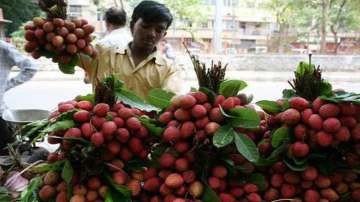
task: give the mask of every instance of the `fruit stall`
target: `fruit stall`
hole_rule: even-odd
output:
[[[289,89],[284,89],[283,96],[277,100],[264,100],[254,103],[251,96],[241,93],[248,83],[240,80],[226,80],[226,66],[215,62],[209,67],[190,54],[200,86],[185,95],[177,96],[173,93],[154,88],[144,100],[125,88],[120,80],[111,75],[99,83],[94,94],[82,95],[59,104],[47,119],[26,124],[17,135],[20,142],[31,145],[43,141],[60,146],[56,151],[49,154],[46,162],[38,162],[24,167],[18,166],[11,169],[22,171],[16,177],[29,181],[16,200],[23,202],[93,202],[229,202],[342,202],[360,202],[360,94],[333,89],[330,83],[323,79],[321,69],[309,61],[300,63],[295,69],[293,80],[289,81]],[[79,53],[96,57],[88,39],[92,30],[83,20],[61,21],[56,16],[52,20],[36,18],[31,26],[27,26],[27,50],[32,52],[35,57],[44,56],[54,58],[64,73],[72,72],[71,60],[77,60]],[[0,190],[0,199],[11,201],[10,191]],[[46,39],[50,33],[55,33],[51,40]],[[59,59],[67,56],[67,60]]]

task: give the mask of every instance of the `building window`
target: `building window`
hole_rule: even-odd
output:
[[[224,21],[225,27],[225,29],[230,30],[236,29],[235,28],[235,24],[237,23],[233,20],[226,20]]]
[[[223,0],[223,2],[224,6],[229,7],[235,7],[239,5],[239,0]]]
[[[208,28],[208,22],[203,22],[200,24],[201,28],[205,28],[204,29]]]

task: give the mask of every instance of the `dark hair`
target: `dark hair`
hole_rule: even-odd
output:
[[[167,29],[171,24],[173,20],[173,17],[168,8],[163,4],[153,1],[143,1],[137,5],[134,10],[132,16],[130,24],[130,27],[133,28],[133,27],[140,17],[144,22],[149,23],[167,22]]]
[[[113,7],[111,8],[109,8],[105,13],[104,19],[106,22],[115,26],[125,26],[126,22],[126,12],[122,9],[117,8]]]

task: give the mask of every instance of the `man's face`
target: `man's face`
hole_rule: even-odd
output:
[[[133,39],[133,43],[138,47],[139,47],[150,50],[154,49],[157,44],[165,37],[167,28],[167,23],[165,22],[153,23],[148,23],[144,22],[140,17],[134,25],[131,31],[132,31]]]

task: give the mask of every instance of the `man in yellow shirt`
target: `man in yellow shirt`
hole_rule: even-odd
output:
[[[117,48],[97,46],[96,49],[98,53],[97,59],[91,61],[87,61],[81,58],[81,65],[89,75],[89,77],[93,85],[106,76],[113,74],[123,81],[127,89],[132,91],[142,97],[146,97],[148,93],[151,89],[158,88],[174,92],[179,92],[181,83],[179,73],[175,67],[170,64],[170,62],[163,57],[156,48],[157,44],[166,36],[167,30],[171,24],[173,19],[169,9],[165,5],[152,1],[142,1],[134,10],[131,18],[130,27],[133,37],[133,41],[129,43],[126,47]]]

